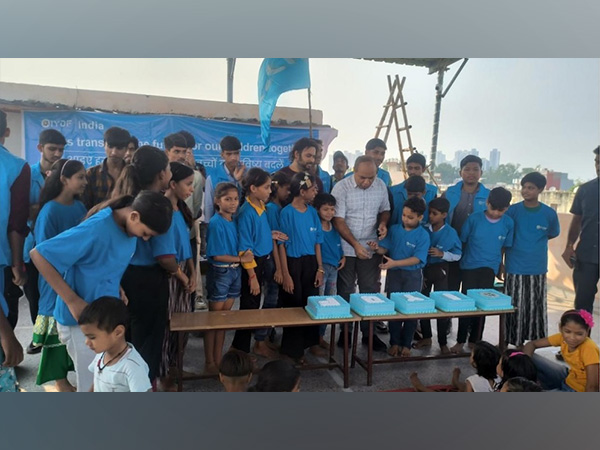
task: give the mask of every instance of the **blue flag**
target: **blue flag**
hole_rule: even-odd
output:
[[[270,126],[271,120],[278,98],[282,93],[287,91],[301,89],[310,87],[310,80],[308,58],[265,58],[260,68],[258,78],[259,115],[261,126],[261,137],[266,150],[270,145]]]

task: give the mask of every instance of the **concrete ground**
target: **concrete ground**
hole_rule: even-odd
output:
[[[366,372],[357,365],[354,369],[350,369],[350,387],[344,390],[342,374],[339,370],[321,370],[303,371],[301,378],[301,391],[316,392],[345,391],[369,392],[400,389],[410,387],[409,375],[416,371],[425,385],[449,384],[453,368],[458,366],[462,372],[462,379],[474,373],[468,358],[443,359],[445,360],[416,361],[394,364],[375,365],[372,386],[366,386]],[[572,307],[574,293],[568,289],[548,286],[548,298],[549,334],[556,332],[559,319],[562,312]],[[35,381],[40,355],[25,355],[25,359],[17,369],[17,375],[23,391],[40,392],[55,392],[53,381],[37,387]],[[184,371],[199,372],[203,369],[203,339],[192,335],[187,346],[184,362]],[[19,322],[15,331],[24,348],[30,343],[33,328],[29,318],[27,300],[23,297],[20,303]],[[216,378],[185,382],[183,391],[192,392],[224,391],[221,385]],[[498,317],[487,317],[483,338],[494,344],[498,344]],[[426,354],[438,352],[434,327],[434,346],[424,350],[413,350],[413,355]],[[457,319],[453,319],[452,331],[448,342],[450,346],[454,344],[458,326]],[[592,337],[596,343],[600,343],[600,329],[597,325],[592,333]],[[594,316],[597,324],[599,315],[600,301],[596,298]],[[545,355],[554,360],[553,356],[557,349],[550,348],[542,351]],[[233,332],[227,332],[225,349],[228,348],[233,338]],[[359,342],[358,347],[359,355],[366,356],[366,347]],[[389,334],[378,335],[384,342],[389,343]],[[336,348],[336,358],[341,361],[341,350]],[[258,364],[262,365],[267,360],[258,356]],[[281,339],[281,329],[277,329],[277,340]],[[74,374],[70,374],[69,378],[74,385]],[[308,355],[308,361],[314,360],[314,356]],[[329,339],[329,327],[325,338]],[[379,353],[378,358],[385,354]]]

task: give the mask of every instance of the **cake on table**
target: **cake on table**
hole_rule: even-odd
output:
[[[395,305],[395,309],[401,313],[406,314],[435,313],[436,311],[434,300],[431,299],[418,292],[414,291],[415,292],[399,292],[391,294],[391,299]]]
[[[305,308],[310,317],[314,319],[327,319],[350,318],[352,317],[350,310],[350,305],[342,297],[335,295],[337,296],[312,296],[308,297],[307,305]]]
[[[459,312],[476,311],[475,300],[457,291],[438,291],[430,293],[430,298],[434,300],[436,308],[445,312]]]
[[[362,316],[368,316],[391,315],[395,314],[394,302],[383,295],[379,293],[355,293],[350,295],[350,306],[353,311]]]
[[[493,289],[467,289],[467,295],[475,300],[475,303],[478,309],[489,311],[490,310],[504,310],[512,308],[512,298]]]

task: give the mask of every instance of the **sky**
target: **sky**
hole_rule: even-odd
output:
[[[600,142],[600,59],[470,59],[442,101],[438,148],[451,160],[455,151],[477,148],[481,157],[489,157],[490,149],[497,148],[501,153],[500,163],[514,163],[524,167],[541,167],[569,173],[571,179],[588,180],[595,176],[592,151]],[[323,122],[339,131],[329,150],[362,151],[366,142],[374,136],[388,96],[387,75],[405,77],[404,95],[413,146],[429,158],[431,147],[437,75],[429,75],[426,68],[354,59],[329,59],[311,58],[310,62],[312,107],[323,112]],[[0,81],[221,101],[226,101],[226,59],[0,59]],[[257,73],[263,59],[237,58],[234,85],[234,102],[257,104]],[[278,101],[279,106],[308,108],[307,90],[285,92]],[[387,158],[398,158],[397,141],[390,135]],[[451,65],[445,76],[446,87],[460,66],[460,62]]]

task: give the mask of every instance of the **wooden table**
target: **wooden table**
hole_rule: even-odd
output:
[[[402,357],[388,357],[384,359],[373,359],[373,342],[374,322],[380,321],[432,319],[473,317],[498,315],[500,319],[499,328],[499,345],[501,350],[505,350],[505,324],[506,314],[514,314],[515,308],[505,310],[485,311],[481,310],[469,312],[458,312],[448,313],[440,311],[435,313],[407,315],[398,313],[393,315],[381,316],[373,316],[367,317],[361,316],[361,320],[369,322],[368,333],[368,355],[366,361],[357,356],[358,327],[354,327],[352,353],[352,358],[351,367],[354,368],[356,362],[367,371],[367,385],[372,386],[373,364],[381,364],[421,360],[434,359],[441,359],[470,356],[470,353],[448,354],[444,355],[442,354]]]
[[[281,308],[249,310],[212,311],[206,312],[174,313],[170,321],[170,331],[178,333],[177,375],[178,391],[182,392],[183,372],[183,344],[185,332],[248,329],[256,329],[274,327],[305,326],[318,326],[322,324],[331,324],[331,336],[329,356],[329,362],[325,364],[315,364],[298,367],[304,369],[340,368],[344,373],[344,388],[349,387],[349,347],[347,339],[348,333],[348,324],[360,321],[361,317],[353,313],[351,318],[343,319],[335,319],[315,320],[310,317],[302,307],[296,308]],[[344,339],[343,362],[341,366],[334,358],[334,342],[336,324],[343,324],[345,340]],[[185,380],[208,378],[204,375],[185,376]]]

